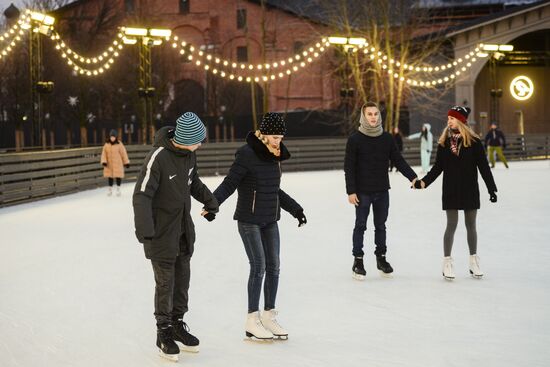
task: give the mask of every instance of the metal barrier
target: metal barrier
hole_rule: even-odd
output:
[[[0,207],[31,201],[106,185],[106,179],[102,177],[102,167],[100,163],[101,147],[93,147],[52,151],[0,154]],[[283,163],[284,172],[315,170],[334,170],[343,169],[346,138],[332,138],[330,139],[298,140],[284,140],[292,155],[291,159]],[[244,143],[216,143],[206,144],[197,151],[198,166],[201,176],[226,175],[233,161],[235,150]],[[550,137],[538,135],[510,135],[505,153],[509,160],[536,159],[549,159],[549,151]],[[135,180],[145,157],[151,147],[143,145],[126,146],[131,163],[130,168],[126,170],[125,182]],[[404,140],[403,155],[410,165],[420,165],[420,157],[419,140]],[[435,144],[432,159],[434,159],[436,149]]]

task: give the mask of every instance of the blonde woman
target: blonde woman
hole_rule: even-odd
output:
[[[470,127],[467,122],[470,109],[462,106],[454,106],[448,112],[448,123],[438,141],[438,146],[435,164],[422,180],[415,182],[415,188],[426,188],[437,179],[443,171],[443,187],[442,204],[447,216],[447,225],[444,236],[444,246],[443,277],[448,280],[453,280],[455,276],[451,254],[454,236],[458,221],[458,210],[464,210],[467,238],[470,253],[469,268],[471,276],[480,279],[483,275],[479,263],[479,258],[477,254],[477,243],[476,220],[477,211],[480,207],[478,179],[478,169],[488,189],[491,202],[495,203],[497,199],[497,189],[486,156],[482,143],[479,137]]]

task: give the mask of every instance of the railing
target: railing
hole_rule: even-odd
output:
[[[101,147],[93,147],[52,151],[0,154],[0,207],[46,198],[106,185],[106,180],[102,176],[102,167],[100,163]],[[283,163],[283,171],[330,170],[342,169],[344,161],[346,138],[332,138],[330,139],[300,140],[286,140],[285,142],[292,155],[291,159]],[[197,151],[199,166],[199,172],[202,176],[225,175],[232,163],[236,149],[244,143],[216,143],[206,144]],[[508,144],[505,154],[509,160],[537,159],[549,159],[550,137],[538,135],[510,135],[508,139]],[[131,163],[130,168],[126,170],[125,182],[135,180],[145,157],[151,147],[142,145],[126,146]],[[420,164],[419,140],[405,140],[403,155],[410,165]]]

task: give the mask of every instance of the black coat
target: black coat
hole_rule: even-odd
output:
[[[143,243],[146,258],[158,261],[174,261],[178,255],[191,256],[194,250],[195,234],[194,224],[190,215],[191,203],[191,196],[205,205],[206,210],[213,213],[218,212],[218,203],[213,195],[200,179],[197,171],[196,156],[194,152],[175,148],[170,140],[174,132],[172,127],[165,127],[156,132],[154,148],[146,157],[138,177],[133,196],[133,201],[135,228],[135,233],[139,242]]]
[[[436,180],[439,175],[443,172],[443,185],[442,196],[443,210],[452,209],[465,210],[480,209],[480,202],[478,180],[478,169],[486,185],[489,193],[498,191],[497,190],[487,159],[483,146],[480,140],[474,139],[470,147],[461,146],[459,156],[454,155],[450,148],[450,139],[445,140],[445,146],[438,145],[435,164],[423,179],[427,187]]]
[[[400,133],[396,133],[398,134],[392,134],[392,136],[394,140],[399,151],[400,152],[404,151],[403,150],[403,141],[402,137]]]
[[[290,158],[290,154],[284,144],[280,145],[281,153],[280,157],[275,157],[259,139],[251,131],[246,138],[247,144],[239,148],[235,155],[235,160],[231,167],[227,176],[213,193],[220,205],[237,189],[238,193],[237,205],[233,218],[239,221],[256,224],[266,224],[280,220],[280,209],[282,208],[294,216],[303,209],[300,205],[280,188],[280,184],[282,172],[281,161]]]
[[[344,166],[346,185],[346,190],[348,194],[381,192],[390,189],[388,173],[390,159],[396,168],[406,177],[411,181],[417,176],[404,159],[398,149],[391,134],[384,132],[379,137],[370,137],[356,130],[349,138],[347,142]]]

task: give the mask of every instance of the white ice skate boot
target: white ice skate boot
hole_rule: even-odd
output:
[[[266,329],[272,333],[274,338],[275,339],[288,340],[288,332],[280,325],[276,319],[278,312],[274,309],[270,310],[265,310],[261,315],[261,322],[265,329]]]
[[[446,280],[454,280],[455,276],[455,274],[453,268],[453,261],[451,257],[450,256],[448,257],[444,257],[443,264],[443,275]]]
[[[110,196],[108,197],[112,196],[113,192],[113,188],[110,186],[109,185],[108,190],[107,196]]]
[[[263,326],[259,316],[259,311],[248,313],[245,328],[246,332],[246,336],[249,340],[258,341],[268,341],[268,342],[273,340],[273,334]]]
[[[117,186],[116,191],[116,196],[120,197],[121,195],[121,190],[119,186]]]
[[[475,278],[480,279],[484,274],[481,270],[479,264],[479,256],[476,254],[472,255],[470,255],[469,262],[469,270],[471,275]]]

